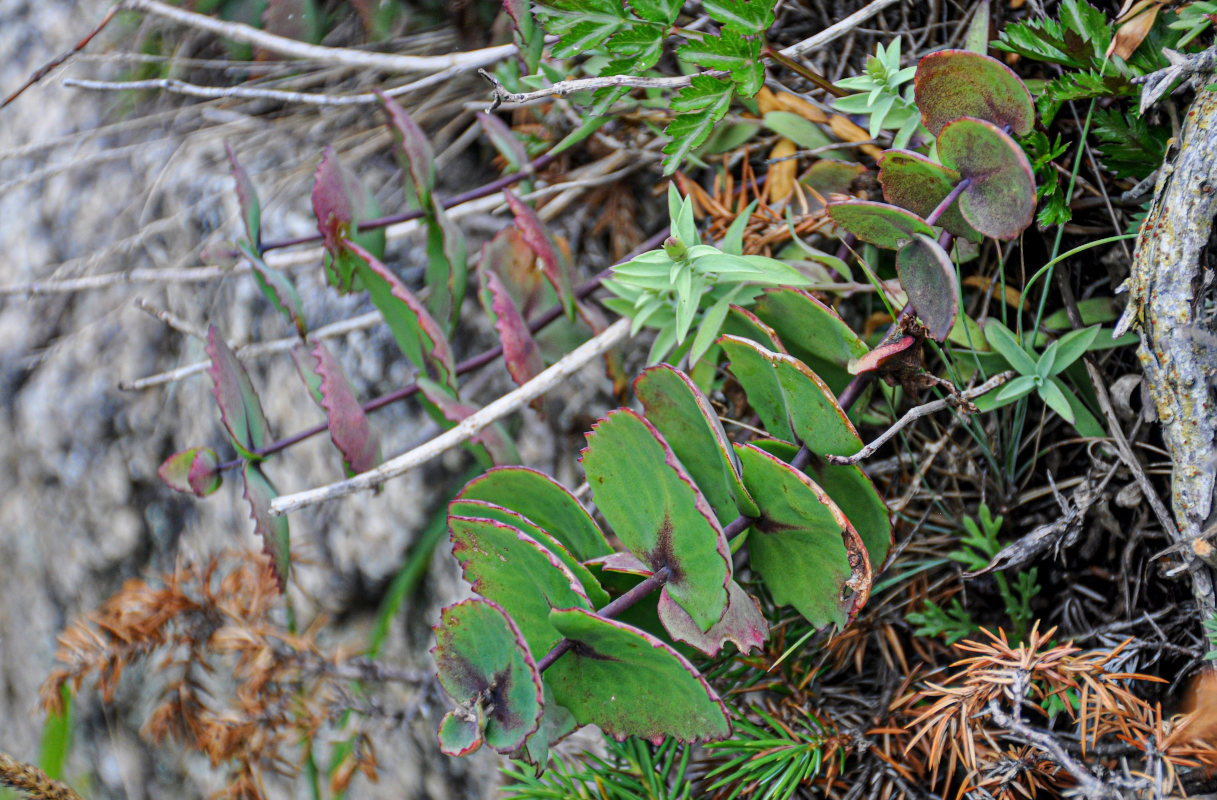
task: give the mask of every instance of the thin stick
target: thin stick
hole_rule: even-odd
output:
[[[242,42],[285,56],[327,64],[364,69],[375,69],[393,73],[432,72],[455,69],[465,71],[485,66],[512,56],[518,51],[514,44],[495,46],[479,50],[432,56],[415,56],[320,46],[275,35],[241,23],[224,21],[152,0],[125,0],[120,7],[165,17],[190,27],[210,32],[220,37]]]
[[[986,709],[994,723],[1025,740],[1029,743],[1045,751],[1078,782],[1083,792],[1083,796],[1092,800],[1117,796],[1115,791],[1104,785],[1096,776],[1075,760],[1053,736],[1045,732],[1035,730],[1025,723],[1002,711],[995,700],[989,702]]]
[[[6,107],[29,88],[41,80],[49,73],[85,48],[97,34],[101,32],[114,17],[119,9],[117,5],[111,8],[104,16],[98,25],[72,48],[49,62],[38,70],[20,87],[0,102],[0,109]]]
[[[959,397],[970,400],[985,394],[1008,381],[1016,374],[1012,370],[995,375],[981,385],[965,391],[956,396],[936,400],[910,409],[893,425],[871,443],[854,455],[848,456],[829,454],[824,457],[831,463],[841,465],[855,464],[869,457],[900,431],[916,420],[943,410],[958,402]]]
[[[516,390],[496,400],[463,420],[453,428],[424,444],[383,463],[379,467],[346,480],[298,493],[281,496],[272,501],[269,511],[277,516],[328,500],[375,488],[387,480],[402,475],[466,441],[488,426],[519,409],[580,370],[589,363],[626,338],[630,325],[629,318],[622,318]]]
[[[560,81],[550,86],[532,92],[520,93],[508,92],[498,80],[484,70],[478,72],[492,84],[492,102],[487,111],[494,111],[504,102],[513,104],[526,103],[552,96],[565,96],[580,91],[612,87],[676,89],[690,85],[693,77],[699,76],[722,77],[729,73],[714,70],[683,76],[660,78],[624,75],[619,75]],[[787,59],[792,59],[815,50],[849,32],[864,21],[895,4],[898,0],[874,0],[870,4],[806,40],[778,51],[778,55]]]
[[[126,391],[141,390],[177,381],[205,371],[210,365],[211,361],[201,361],[127,382],[119,382],[118,389]],[[310,331],[307,338],[311,341],[337,337],[375,326],[384,321],[380,311],[372,311]],[[235,355],[241,360],[288,351],[301,341],[300,337],[293,336],[270,341],[250,344],[235,348]],[[142,300],[136,302],[141,309],[147,311],[176,329],[206,339],[206,332],[191,326],[187,329],[171,322],[167,317],[172,317],[175,322],[183,322],[166,311],[155,309]]]

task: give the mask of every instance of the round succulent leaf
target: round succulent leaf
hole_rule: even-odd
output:
[[[916,152],[905,150],[886,150],[878,161],[878,179],[882,187],[885,200],[889,203],[906,209],[924,218],[928,217],[961,179],[960,174]],[[956,201],[940,215],[936,224],[954,235],[978,242],[984,237],[965,220]]]
[[[596,423],[587,437],[588,444],[580,457],[598,508],[626,548],[655,571],[667,566],[672,576],[662,589],[689,613],[703,632],[721,620],[727,605],[727,588],[731,580],[731,563],[728,545],[710,504],[657,428],[630,409],[617,409]]]
[[[768,637],[769,627],[758,602],[733,581],[729,589],[728,608],[722,619],[708,631],[702,632],[682,608],[665,595],[660,598],[657,608],[659,618],[666,632],[675,640],[689,644],[707,655],[714,656],[720,651],[727,641],[733,642],[741,653],[747,653],[754,649],[760,649]]]
[[[448,756],[459,757],[468,755],[478,750],[483,742],[482,729],[484,722],[484,713],[479,703],[474,711],[463,709],[449,711],[442,719],[438,734],[441,752]]]
[[[921,217],[908,210],[884,203],[870,201],[852,200],[847,202],[831,203],[827,206],[828,215],[838,225],[861,240],[886,249],[897,249],[918,233],[934,236],[933,228]]]
[[[953,328],[959,308],[959,287],[954,264],[947,253],[933,237],[919,235],[898,252],[896,262],[897,273],[905,292],[917,315],[926,326],[932,338],[940,342],[945,340]]]
[[[825,491],[805,475],[778,458],[750,445],[735,445],[744,466],[744,481],[761,507],[761,516],[754,524],[748,538],[749,564],[763,579],[776,603],[792,606],[817,628],[832,624],[842,628],[867,601],[873,576],[868,555],[860,536]]]
[[[495,467],[467,483],[457,497],[461,499],[483,500],[518,512],[548,532],[581,561],[613,552],[600,529],[579,501],[567,489],[547,475],[537,470],[520,466]]]
[[[1035,209],[1035,184],[1031,165],[1021,147],[1008,135],[994,124],[983,120],[965,117],[955,120],[944,127],[938,138],[939,155],[945,165],[956,170],[972,183],[961,193],[958,203],[963,216],[971,226],[984,235],[1003,240],[1013,240],[1032,223]]]
[[[893,530],[887,506],[871,480],[858,464],[833,464],[813,452],[801,471],[824,490],[844,514],[861,538],[874,573],[879,573],[893,542]],[[778,440],[756,440],[749,443],[788,464],[793,461],[799,450],[797,446]]]
[[[658,638],[616,620],[605,619],[581,609],[551,611],[551,623],[576,645],[546,671],[546,682],[553,690],[554,698],[572,712],[578,724],[596,724],[607,734],[619,739],[637,735],[658,744],[669,737],[686,742],[723,739],[731,733],[730,721],[723,702],[690,662]]]
[[[589,569],[576,559],[570,551],[547,531],[538,526],[522,514],[489,502],[458,497],[449,503],[448,516],[488,519],[497,521],[518,529],[532,538],[551,553],[577,578],[593,607],[601,607],[609,602],[609,597]]]
[[[687,375],[666,364],[662,364],[644,370],[634,382],[635,393],[644,406],[646,417],[661,433],[714,509],[720,522],[726,524],[741,515],[754,516],[757,510],[739,479],[739,465],[726,433],[710,402]]]
[[[851,378],[846,367],[851,360],[863,356],[868,350],[867,346],[847,323],[832,309],[805,290],[793,288],[779,288],[765,291],[756,301],[754,312],[759,319],[772,327],[789,354],[801,360],[823,379],[834,392],[842,391]]]
[[[543,708],[543,693],[540,675],[519,629],[503,609],[490,601],[472,598],[443,609],[440,624],[435,627],[436,645],[431,651],[436,661],[439,681],[447,693],[466,709],[480,705],[486,712],[482,735],[487,744],[500,753],[514,753],[539,726]]]
[[[1025,84],[1009,67],[994,58],[965,50],[944,50],[927,55],[919,61],[914,80],[915,101],[922,114],[923,123],[930,132],[937,136],[949,122],[961,117],[972,117],[988,121],[998,126],[1007,126],[1015,135],[1023,136],[1031,132],[1034,125],[1035,110],[1032,98]]]
[[[772,363],[783,391],[788,417],[797,440],[815,454],[832,453],[847,455],[855,453],[862,448],[862,443],[852,423],[827,385],[801,361],[790,356],[772,354]]]
[[[532,653],[543,655],[562,638],[547,621],[550,608],[592,607],[579,581],[558,559],[534,539],[515,527],[494,520],[449,516],[448,522],[453,544],[453,554],[461,565],[464,578],[476,593],[506,610],[512,617]]]

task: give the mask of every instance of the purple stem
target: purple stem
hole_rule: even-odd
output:
[[[968,177],[962,179],[948,194],[928,216],[925,221],[932,226],[936,224],[938,220],[956,200],[962,192],[971,185],[972,179]]]
[[[263,457],[278,452],[323,432],[329,428],[328,420],[254,451],[258,455]],[[408,398],[420,391],[416,382],[373,399],[362,405],[364,412],[372,412],[400,400]],[[501,356],[503,346],[499,345],[463,361],[456,365],[456,374],[462,375],[482,367]],[[556,320],[563,312],[561,306],[554,306],[529,323],[529,331],[535,334]],[[599,288],[601,280],[610,274],[611,268],[602,271],[577,287],[573,292],[578,299],[583,299]],[[640,253],[657,248],[669,233],[665,230],[654,235],[637,247],[619,263],[624,263]],[[221,471],[235,468],[243,462],[239,458],[219,464],[216,469]]]
[[[600,617],[610,619],[615,617],[667,583],[671,573],[670,568],[666,565],[595,613]],[[572,648],[574,644],[572,640],[564,638],[537,662],[538,673],[543,672],[561,656]]]
[[[485,185],[439,201],[440,205],[446,209],[493,194],[513,184],[532,176],[555,159],[555,155],[546,153],[533,160],[521,171],[503,176]],[[357,227],[359,231],[364,231],[376,229],[422,217],[425,213],[421,208],[360,222]],[[321,241],[323,237],[319,232],[310,235],[264,243],[262,247],[262,252]],[[240,254],[235,250],[230,252],[230,257],[235,257]]]

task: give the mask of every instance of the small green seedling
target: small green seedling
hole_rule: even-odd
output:
[[[1004,386],[995,398],[994,408],[1012,403],[1034,392],[1054,411],[1071,424],[1077,421],[1068,397],[1070,391],[1057,376],[1082,356],[1097,337],[1099,330],[1097,325],[1068,333],[1052,343],[1038,356],[1031,350],[1023,346],[1009,329],[996,319],[989,319],[985,326],[985,335],[990,345],[1019,375]]]

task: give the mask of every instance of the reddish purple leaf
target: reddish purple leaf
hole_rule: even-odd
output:
[[[893,342],[879,345],[860,358],[852,359],[848,365],[848,371],[854,375],[879,369],[893,359],[898,357],[916,344],[916,338],[906,335]]]
[[[507,161],[513,171],[521,171],[530,161],[523,145],[507,124],[498,117],[479,111],[476,116],[479,123],[497,150]]]
[[[436,181],[435,159],[433,151],[423,131],[397,102],[379,90],[375,90],[389,118],[387,123],[395,143],[403,171],[409,178],[420,207],[426,212],[432,207],[432,192]]]
[[[270,515],[270,502],[278,496],[278,492],[256,463],[247,461],[243,469],[245,488],[244,495],[251,508],[251,517],[255,522],[255,533],[262,537],[264,552],[270,557],[281,592],[285,589],[291,566],[289,525],[286,517]]]
[[[491,269],[480,269],[480,275],[482,304],[494,323],[502,344],[505,363],[509,373],[518,385],[523,385],[544,370],[544,363],[539,349],[529,329],[499,277]]]
[[[520,230],[513,225],[500,231],[483,246],[480,267],[492,269],[501,278],[513,301],[525,319],[530,318],[539,305],[545,301],[545,280],[542,270],[538,268],[536,255],[524,238]]]
[[[362,260],[356,265],[364,284],[368,289],[374,304],[380,310],[400,348],[415,365],[426,372],[429,377],[449,387],[455,394],[457,381],[454,357],[449,343],[443,331],[423,305],[385,265],[369,252],[353,242],[345,241],[343,245]]]
[[[878,161],[879,171],[878,179],[883,189],[884,199],[889,203],[902,207],[924,218],[928,217],[961,179],[959,173],[933,161],[918,153],[905,150],[886,150]],[[964,218],[959,208],[959,202],[955,202],[942,213],[936,224],[953,234],[978,243],[983,237]]]
[[[954,265],[949,256],[934,238],[917,233],[914,240],[902,247],[897,255],[896,266],[898,276],[912,306],[935,340],[942,342],[949,335],[958,312],[958,282]]]
[[[261,252],[260,223],[260,202],[255,188],[247,173],[238,161],[235,154],[230,145],[226,141],[225,149],[229,159],[236,185],[236,189],[243,222],[248,240],[256,254]]]
[[[216,491],[222,483],[222,474],[217,470],[218,460],[214,451],[207,447],[194,447],[174,454],[164,461],[158,470],[158,475],[164,483],[174,490],[185,493],[192,493],[199,497],[204,497]]]
[[[963,216],[973,228],[985,235],[1004,240],[1013,240],[1033,222],[1036,202],[1034,174],[1030,163],[1022,148],[999,127],[985,120],[964,117],[952,121],[943,128],[938,138],[939,155],[944,165],[957,171],[971,182],[960,196],[958,203]]]
[[[716,655],[727,641],[733,641],[742,654],[761,647],[768,636],[769,628],[757,601],[747,593],[733,580],[728,590],[729,595],[728,606],[723,618],[709,630],[703,633],[686,611],[666,594],[662,594],[658,602],[658,615],[665,629],[675,640],[684,642],[711,656]]]
[[[341,251],[343,239],[349,236],[351,224],[354,218],[354,204],[349,194],[347,183],[332,147],[326,147],[322,160],[316,171],[312,196],[313,207],[318,223],[318,228],[324,239],[326,249],[333,255]]]
[[[319,341],[312,351],[317,373],[321,379],[320,389],[323,399],[322,405],[327,414],[331,439],[342,454],[348,475],[366,472],[379,464],[381,459],[379,444],[376,437],[371,432],[367,417],[352,389],[345,373],[325,344]]]
[[[535,210],[514,195],[510,190],[504,189],[503,194],[515,217],[515,221],[523,236],[524,240],[536,254],[541,263],[546,277],[557,292],[562,302],[568,318],[574,322],[574,297],[569,273],[565,260]]]
[[[290,352],[298,373],[304,383],[308,388],[313,400],[319,407],[323,407],[323,397],[321,391],[321,384],[322,380],[315,367],[316,363],[309,346],[304,342],[296,342]]]
[[[458,423],[479,409],[475,407],[461,402],[438,384],[425,378],[419,378],[417,382],[425,398],[434,405],[449,422]],[[497,424],[488,427],[471,437],[471,441],[484,447],[496,465],[515,464],[519,462],[519,455],[513,443]]]
[[[246,371],[224,340],[216,326],[209,326],[207,352],[211,360],[208,372],[213,382],[213,393],[221,410],[221,418],[236,448],[244,458],[256,460],[262,458],[256,452],[270,442],[269,426],[258,398]]]
[[[915,99],[927,129],[936,136],[952,120],[965,116],[979,118],[1010,129],[1015,135],[1022,136],[1030,132],[1034,124],[1034,104],[1027,88],[1013,70],[994,58],[964,50],[944,50],[927,55],[919,61],[915,76]]]

